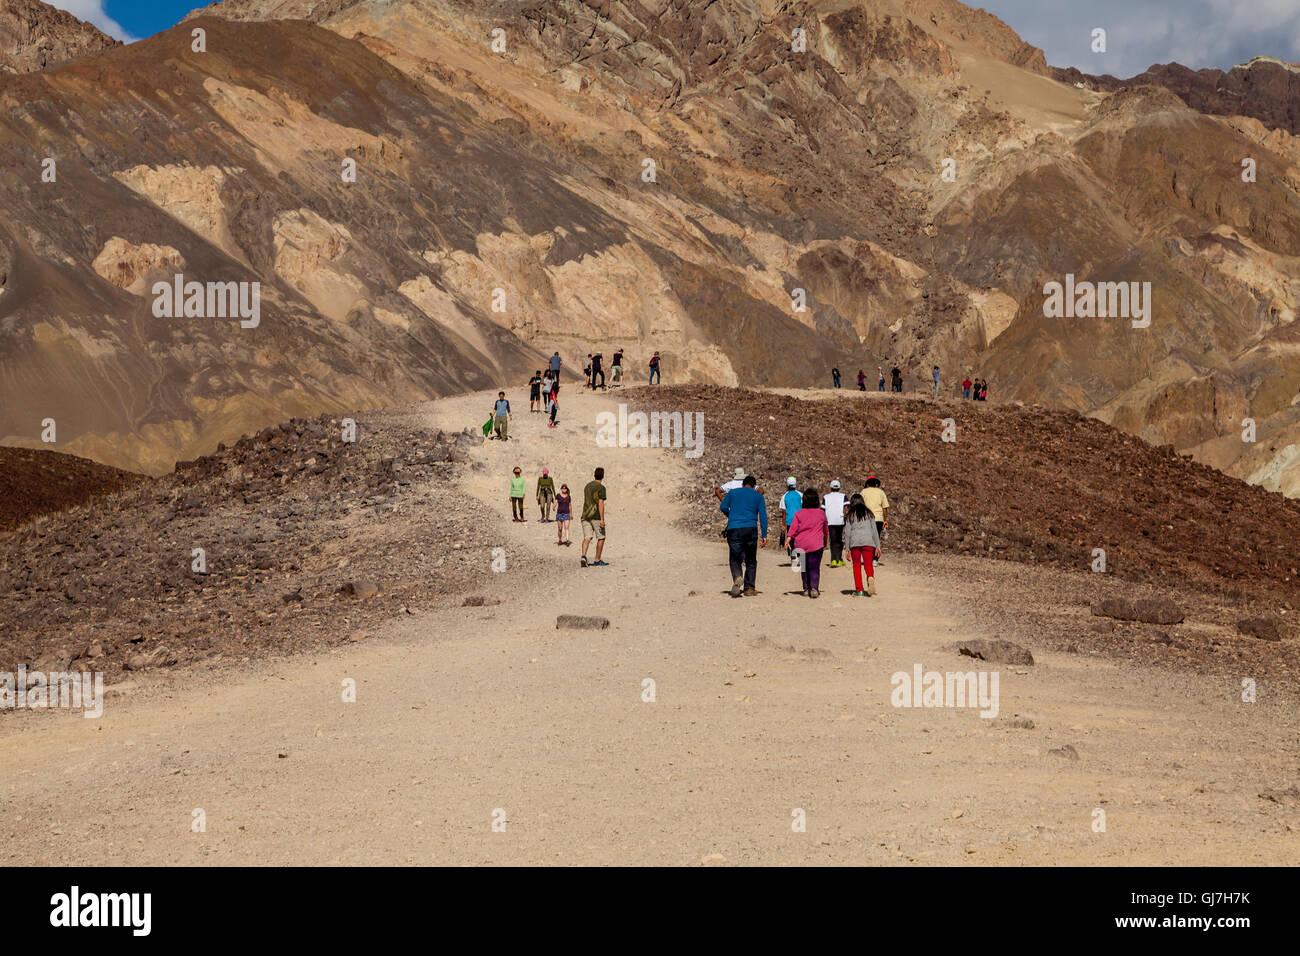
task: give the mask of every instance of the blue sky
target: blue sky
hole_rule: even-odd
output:
[[[1175,60],[1195,69],[1210,66],[1227,69],[1260,53],[1300,62],[1300,0],[972,0],[972,5],[981,6],[1000,17],[1029,42],[1044,49],[1050,65],[1076,66],[1088,73],[1110,73],[1124,78],[1141,72],[1151,65]],[[139,39],[174,25],[191,10],[207,4],[189,0],[55,0],[53,4],[89,21],[119,39]],[[1107,30],[1107,52],[1091,52],[1092,30],[1097,27]]]

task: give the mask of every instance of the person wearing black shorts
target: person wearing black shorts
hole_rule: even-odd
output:
[[[530,412],[539,412],[543,411],[542,404],[541,385],[542,383],[541,370],[537,370],[529,381],[530,395]]]

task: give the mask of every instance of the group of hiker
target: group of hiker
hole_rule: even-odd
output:
[[[542,413],[548,415],[548,428],[557,428],[558,399],[563,361],[559,352],[555,351],[548,361],[547,369],[537,369],[528,381],[530,413]],[[512,419],[511,408],[504,391],[500,391],[489,419],[483,427],[483,435],[508,442],[509,423]],[[589,353],[584,368],[585,381],[583,388],[606,389],[603,353]],[[623,375],[623,348],[614,353],[611,364],[611,381],[609,387],[621,387]],[[655,351],[649,362],[649,384],[661,383],[661,359],[659,351]]]
[[[986,401],[988,384],[986,380],[978,378],[972,381],[968,375],[962,383],[963,398],[979,401]]]
[[[963,398],[981,401],[987,400],[987,381],[980,379],[972,381],[968,375],[962,384]],[[889,392],[900,394],[903,390],[903,372],[898,366],[894,366],[889,373]],[[941,371],[937,365],[932,367],[931,376],[934,397],[938,398],[941,393]],[[886,374],[882,367],[877,366],[877,391],[886,392]],[[838,367],[831,368],[832,386],[837,389],[842,387],[842,376]],[[857,374],[858,391],[867,391],[867,374],[860,368]]]
[[[583,534],[580,563],[582,567],[604,567],[608,564],[602,559],[605,541],[607,489],[604,484],[605,471],[603,467],[596,467],[592,480],[583,489],[582,507],[579,515]],[[542,523],[557,523],[557,546],[571,546],[570,528],[573,508],[569,485],[561,483],[557,492],[554,478],[550,474],[548,468],[543,467],[536,483],[535,496]],[[526,523],[525,510],[527,483],[519,466],[515,466],[510,483],[510,496],[512,519],[515,523]],[[588,561],[588,548],[594,540],[595,546],[594,560]]]
[[[792,565],[801,572],[802,594],[814,599],[820,596],[822,560],[828,545],[831,552],[829,567],[843,567],[846,547],[853,567],[855,596],[875,596],[875,567],[882,565],[881,550],[886,533],[889,503],[878,476],[869,476],[860,492],[846,497],[837,478],[830,483],[830,489],[823,497],[814,486],[799,492],[795,476],[786,479],[787,489],[780,501],[783,523],[779,541]],[[736,469],[732,479],[714,490],[722,512],[728,519],[725,533],[728,540],[733,597],[756,596],[757,549],[767,547],[768,518],[765,494],[753,475],[747,475],[742,467]]]
[[[585,380],[584,388],[597,389],[606,389],[604,361],[603,353],[588,353],[584,371]],[[608,387],[622,387],[624,356],[623,348],[619,348],[615,352],[610,362],[611,380]],[[659,351],[655,351],[649,361],[649,384],[661,384],[661,376],[660,372],[661,358]]]

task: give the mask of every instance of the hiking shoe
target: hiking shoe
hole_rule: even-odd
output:
[[[583,554],[580,559],[581,567],[585,568],[589,566],[587,556]]]
[[[757,596],[758,594],[757,589],[750,587],[752,588],[746,588],[743,592],[743,596]]]
[[[813,598],[819,598],[819,590],[815,588],[811,589],[809,597]]]
[[[743,580],[740,576],[733,579],[733,585],[730,591],[732,597],[740,597],[743,589]]]
[[[608,566],[608,563],[601,560],[597,560],[588,566],[595,567],[599,567]]]
[[[874,596],[876,589],[874,576],[868,578],[867,583],[867,588],[866,592],[867,596]]]

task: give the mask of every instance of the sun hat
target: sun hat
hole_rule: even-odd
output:
[[[836,490],[840,489],[840,481],[837,479],[832,481],[830,484],[831,489]]]
[[[733,480],[743,480],[746,476],[745,470],[741,467],[734,468]]]

